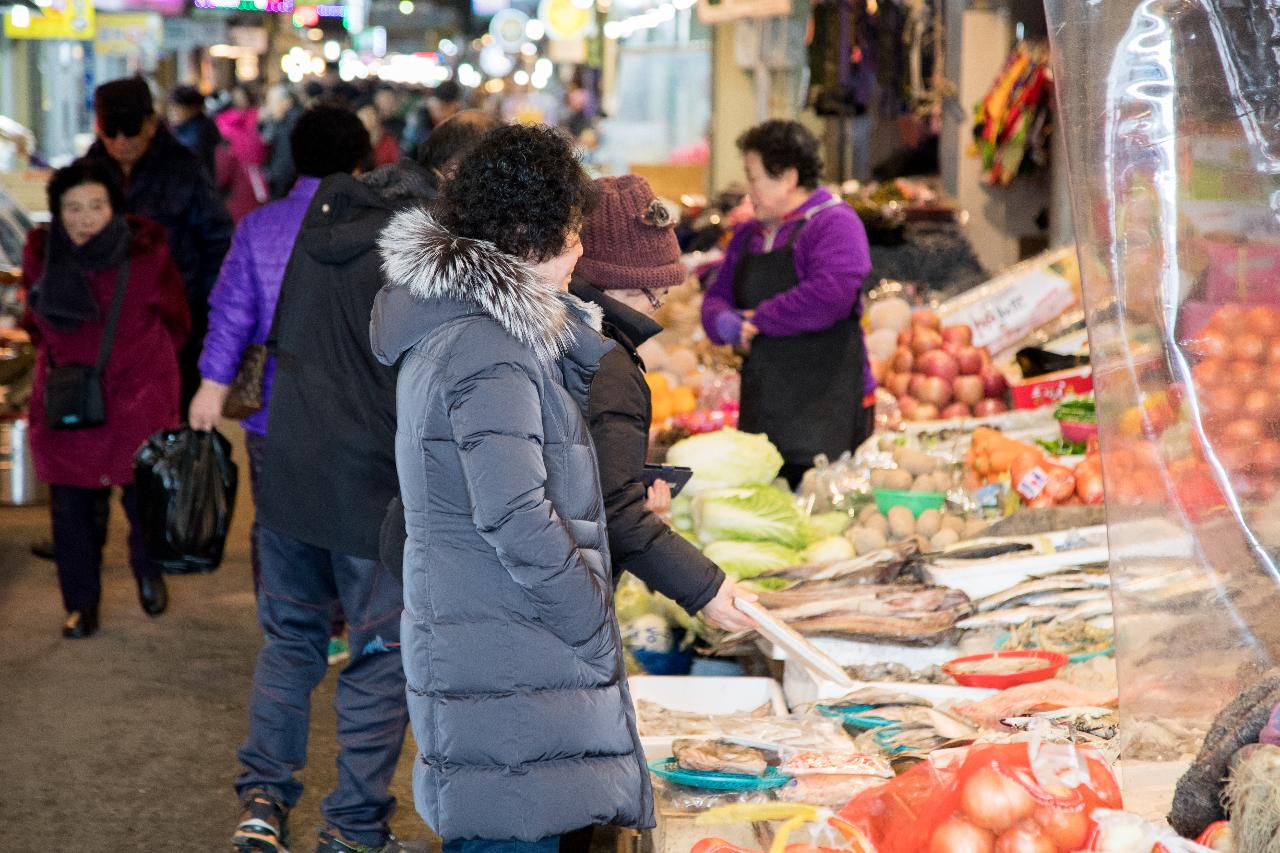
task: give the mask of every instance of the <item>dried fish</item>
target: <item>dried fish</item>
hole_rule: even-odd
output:
[[[1027,604],[1035,606],[1070,607],[1076,607],[1086,604],[1103,601],[1111,602],[1111,594],[1109,590],[1099,589],[1083,589],[1061,592],[1053,592],[1034,595],[1026,600]]]
[[[997,609],[1018,601],[1040,594],[1092,589],[1109,586],[1109,578],[1104,575],[1092,575],[1084,573],[1069,573],[1049,576],[1020,583],[1010,588],[978,600],[975,604],[976,609],[981,612]]]
[[[806,564],[769,571],[756,576],[763,578],[780,578],[805,582],[805,583],[837,580],[846,585],[871,584],[884,584],[893,581],[919,549],[914,541],[908,541],[855,558],[826,564]]]
[[[797,706],[794,710],[798,713],[813,711],[819,707],[836,709],[855,708],[878,708],[894,706],[914,706],[931,707],[932,703],[925,698],[912,694],[900,693],[875,687],[864,687],[834,699],[819,700]]]
[[[672,744],[672,753],[681,767],[686,770],[758,776],[762,776],[767,772],[768,764],[762,751],[748,747],[711,740],[679,739]]]
[[[1017,626],[1029,621],[1036,622],[1047,622],[1064,615],[1062,608],[1034,606],[1024,606],[983,613],[967,618],[957,623],[956,627],[965,630],[971,630],[999,626]]]

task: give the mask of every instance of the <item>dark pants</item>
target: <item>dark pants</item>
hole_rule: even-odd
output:
[[[335,607],[342,606],[349,620],[350,661],[339,675],[335,700],[338,722],[338,786],[320,805],[325,819],[347,839],[372,846],[384,842],[396,801],[387,790],[399,758],[408,720],[404,677],[399,649],[402,588],[379,562],[333,553],[259,525],[257,532],[262,570],[258,601],[259,621],[266,637],[254,673],[248,737],[237,754],[245,770],[235,782],[241,798],[252,788],[264,788],[292,808],[304,789],[294,774],[306,764],[311,694],[326,674],[330,624]]]
[[[178,358],[180,378],[180,411],[184,416],[190,410],[190,404],[202,381],[198,366],[198,362],[203,348],[203,340],[208,328],[208,311],[207,298],[202,298],[198,304],[188,295],[192,324],[190,332],[177,354]]]
[[[557,853],[560,843],[560,835],[534,842],[526,842],[511,840],[488,840],[478,839],[454,841],[446,841],[443,846],[443,853]]]
[[[102,553],[108,530],[110,488],[93,489],[53,484],[50,488],[52,527],[58,577],[65,609],[69,612],[97,607],[101,597],[101,575]],[[131,567],[136,578],[154,578],[160,574],[159,567],[147,557],[143,543],[134,487],[130,485],[122,488],[121,503],[130,526],[128,546]]]

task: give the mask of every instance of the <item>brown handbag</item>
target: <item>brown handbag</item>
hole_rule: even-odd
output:
[[[266,366],[269,354],[267,346],[263,344],[249,344],[245,350],[236,375],[230,386],[222,411],[224,417],[238,420],[246,418],[260,411],[264,404],[263,396]]]

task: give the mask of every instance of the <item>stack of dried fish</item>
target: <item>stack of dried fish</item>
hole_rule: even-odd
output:
[[[756,576],[750,580],[778,579],[786,582],[785,590],[820,589],[866,584],[889,584],[900,580],[905,575],[913,575],[914,580],[919,581],[918,573],[912,572],[914,558],[920,553],[916,541],[909,540],[857,557],[828,563],[804,564],[768,571]]]
[[[1106,572],[1073,571],[1050,575],[1020,583],[1010,588],[974,602],[977,613],[961,622],[958,627],[968,630],[998,627],[1005,628],[1056,621],[1085,621],[1112,613],[1110,577]]]
[[[1019,733],[1012,736],[984,736],[983,740],[1029,740],[1092,745],[1113,761],[1119,754],[1119,721],[1115,709],[1085,706],[1067,708],[1002,719],[1002,725]]]
[[[760,593],[760,603],[802,635],[835,636],[866,641],[919,645],[936,645],[949,639],[957,622],[971,611],[968,597],[961,591],[940,587],[866,584],[844,587],[823,587],[815,586]],[[739,647],[750,638],[750,633],[738,633],[726,637],[713,648],[718,653],[726,653]]]
[[[934,750],[971,743],[978,736],[978,729],[966,720],[917,696],[867,687],[833,700],[822,700],[797,707],[797,713],[813,712],[842,719],[847,730],[854,734],[858,749],[865,752],[884,752],[899,758],[923,757]]]
[[[636,704],[639,734],[643,737],[663,738],[668,737],[726,740],[746,745],[837,752],[849,752],[852,748],[850,740],[836,720],[811,717],[784,717],[753,714],[712,715],[671,710],[651,702],[638,700]]]

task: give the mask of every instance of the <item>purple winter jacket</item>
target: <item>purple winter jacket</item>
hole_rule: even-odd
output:
[[[244,350],[251,343],[265,343],[272,323],[285,270],[304,216],[320,183],[320,178],[300,176],[288,196],[249,213],[240,221],[210,297],[209,326],[198,367],[202,378],[229,385],[236,376]],[[263,408],[241,422],[245,430],[260,435],[266,434],[267,410],[275,367],[274,359],[269,359],[265,372]]]
[[[793,245],[798,285],[759,304],[752,321],[765,336],[784,337],[824,330],[850,315],[861,319],[861,289],[871,266],[868,243],[862,222],[852,208],[841,203],[821,212],[806,224]],[[742,255],[764,251],[767,227],[757,219],[736,228],[716,277],[707,289],[702,306],[702,324],[709,338],[716,344],[736,344],[743,317],[733,295],[733,274]],[[805,212],[834,198],[826,188],[817,188],[806,201],[783,220],[774,239],[774,246],[783,247]],[[868,364],[864,369],[865,393],[871,393],[876,386]]]

